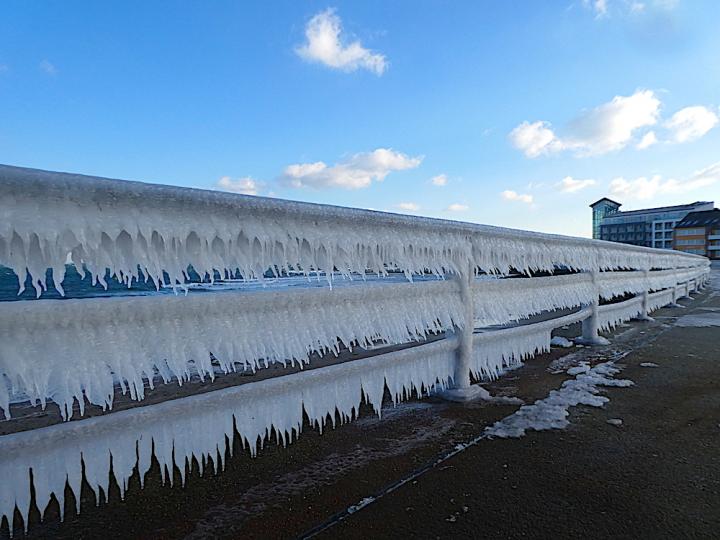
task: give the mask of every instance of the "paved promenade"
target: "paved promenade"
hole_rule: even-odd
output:
[[[631,379],[635,386],[605,390],[611,401],[602,408],[579,406],[571,409],[570,428],[530,433],[519,439],[484,439],[465,447],[494,422],[513,413],[518,405],[481,403],[464,405],[446,403],[435,398],[408,402],[386,410],[381,420],[364,410],[359,420],[320,435],[307,426],[301,437],[286,449],[271,444],[253,460],[236,443],[236,456],[228,461],[226,471],[218,476],[190,477],[186,488],[162,486],[156,463],[142,491],[135,475],[125,501],[120,501],[117,487],[109,492],[109,503],[94,509],[87,488],[83,493],[83,513],[60,524],[52,506],[41,525],[38,513],[32,516],[31,537],[92,538],[293,538],[314,535],[318,538],[578,538],[717,538],[720,526],[720,269],[714,270],[714,284],[682,308],[657,310],[654,322],[630,322],[609,335],[612,345],[595,349],[557,349],[528,361],[526,366],[486,386],[494,395],[521,397],[527,404],[545,397],[570,377],[564,369],[581,361],[600,362],[613,359],[624,368],[617,377]],[[563,335],[575,336],[580,330],[568,327]]]

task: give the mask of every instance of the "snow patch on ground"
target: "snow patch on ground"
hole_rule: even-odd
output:
[[[567,373],[570,375],[575,376],[580,374],[589,372],[591,368],[588,362],[580,362],[580,365],[567,369]]]
[[[560,357],[552,361],[548,367],[547,370],[552,373],[561,373],[566,371],[570,367],[577,365],[579,361],[588,355],[583,351],[575,351]]]
[[[644,362],[639,364],[642,367],[651,368],[655,368],[659,367],[659,365],[653,362]]]
[[[508,438],[525,436],[527,430],[541,431],[551,429],[562,429],[568,426],[569,408],[582,404],[601,408],[610,399],[600,395],[601,387],[628,387],[634,384],[631,380],[613,378],[620,370],[614,362],[610,361],[593,366],[586,372],[577,374],[576,378],[565,381],[560,389],[551,391],[549,396],[530,405],[523,406],[513,414],[497,422],[485,430],[485,434],[490,437]]]
[[[621,419],[613,418],[612,419],[608,419],[607,422],[609,424],[616,427],[620,427],[623,425],[623,421]]]
[[[558,347],[569,348],[574,346],[573,342],[561,336],[556,336],[551,339],[550,345]]]

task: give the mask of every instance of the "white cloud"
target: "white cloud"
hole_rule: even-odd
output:
[[[361,68],[372,72],[381,76],[387,68],[388,64],[385,56],[371,51],[363,47],[360,41],[355,41],[346,45],[341,42],[342,25],[341,20],[335,13],[334,9],[328,9],[315,15],[308,23],[305,30],[307,42],[296,48],[296,53],[306,61],[319,62],[333,68],[351,72]]]
[[[257,195],[259,186],[257,181],[250,177],[243,177],[233,180],[230,176],[225,176],[220,178],[216,184],[217,187],[223,190],[235,193],[250,195]]]
[[[657,143],[658,141],[657,137],[654,131],[649,131],[644,135],[640,141],[636,146],[636,148],[641,150],[649,147]]]
[[[565,176],[558,185],[560,191],[567,193],[574,193],[581,190],[593,185],[597,182],[593,179],[574,179],[570,176]]]
[[[435,176],[431,179],[431,183],[436,186],[446,186],[448,181],[448,177],[444,174],[440,174],[436,176]]]
[[[419,210],[420,210],[420,206],[416,203],[412,202],[401,202],[394,206],[399,209],[404,211],[415,212]]]
[[[291,187],[298,188],[310,187],[315,188],[332,188],[357,189],[369,187],[373,181],[382,181],[390,172],[416,168],[422,163],[423,156],[410,157],[402,153],[396,152],[391,149],[379,148],[371,152],[355,154],[348,159],[333,166],[329,166],[321,161],[313,163],[295,164],[286,167],[280,180]]]
[[[57,68],[50,62],[45,59],[40,62],[39,67],[39,68],[47,74],[53,76],[57,74],[58,72]]]
[[[630,96],[616,96],[609,102],[599,106],[576,119],[570,126],[570,140],[569,147],[577,148],[578,152],[584,155],[598,155],[623,148],[630,142],[636,130],[643,127],[655,125],[658,120],[661,103],[652,90],[639,90]]]
[[[563,149],[563,144],[559,141],[547,122],[541,121],[530,123],[525,121],[511,131],[510,136],[511,141],[515,147],[524,152],[527,157],[533,158],[541,155],[559,151]]]
[[[558,137],[550,127],[549,122],[541,121],[530,123],[525,121],[514,129],[510,134],[511,140],[516,147],[524,152],[527,157],[535,157],[564,150],[573,150],[579,156],[599,155],[624,148],[632,139],[636,131],[643,127],[655,125],[658,120],[661,102],[652,90],[639,90],[629,96],[616,96],[609,102],[603,104],[583,114],[569,124],[566,137]]]
[[[533,196],[528,194],[520,194],[512,190],[506,190],[501,193],[501,195],[504,199],[512,201],[517,201],[529,204],[533,203]]]
[[[469,206],[465,204],[458,203],[454,203],[449,205],[446,209],[447,211],[454,212],[463,212],[469,210]]]
[[[644,3],[640,2],[632,2],[630,6],[630,9],[632,13],[640,13],[644,11],[646,7]]]
[[[688,142],[698,139],[703,136],[714,127],[718,122],[718,117],[714,112],[707,108],[702,106],[690,106],[682,109],[678,111],[665,123],[665,127],[671,131],[671,137],[673,142],[681,143]]]
[[[689,179],[681,180],[670,178],[663,180],[662,175],[656,175],[650,178],[642,177],[630,180],[620,177],[610,181],[610,191],[612,195],[629,200],[645,200],[652,199],[660,195],[675,194],[682,194],[720,182],[720,161],[696,172]]]

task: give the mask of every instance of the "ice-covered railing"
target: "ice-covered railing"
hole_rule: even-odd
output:
[[[272,199],[28,169],[0,165],[0,263],[15,270],[22,288],[28,275],[40,295],[45,286],[46,269],[52,268],[55,287],[61,291],[68,255],[80,272],[89,271],[94,279],[104,281],[106,271],[126,283],[142,278],[159,283],[184,283],[190,266],[201,276],[214,277],[217,271],[222,276],[239,271],[243,277],[261,277],[269,268],[279,272],[295,270],[344,274],[401,270],[409,275],[431,271],[437,274],[462,273],[469,267],[504,273],[511,269],[551,271],[558,266],[581,270],[696,267],[705,263],[703,257],[641,247],[450,221]]]
[[[0,517],[11,519],[16,505],[26,525],[32,484],[39,509],[45,509],[52,493],[62,503],[66,482],[78,499],[83,467],[90,487],[106,491],[111,469],[123,492],[135,465],[143,478],[153,450],[163,469],[178,466],[184,479],[195,458],[201,467],[222,465],[226,441],[237,430],[253,453],[273,433],[285,443],[300,433],[304,413],[314,426],[354,417],[363,398],[379,412],[386,390],[394,401],[441,389],[449,399],[471,399],[477,392],[469,377],[492,378],[534,354],[549,349],[552,329],[581,321],[585,343],[603,343],[598,331],[672,303],[703,285],[709,272],[707,259],[680,253],[463,223],[5,167],[0,168],[0,264],[13,268],[22,286],[28,276],[40,294],[48,267],[60,292],[67,261],[101,281],[109,274],[130,285],[138,278],[183,285],[191,269],[207,278],[239,273],[246,278],[293,271],[360,278],[370,271],[380,274],[399,269],[407,274],[435,273],[441,280],[400,283],[367,283],[357,278],[354,286],[178,295],[0,302],[0,408],[6,419],[11,415],[10,395],[23,395],[39,406],[59,407],[63,418],[77,420],[0,437]],[[378,350],[374,356],[118,412],[107,411],[120,391],[139,401],[158,384],[209,378],[238,369],[254,370],[275,363],[306,366],[312,355],[337,353],[340,349],[377,344],[419,343],[401,351]],[[82,416],[89,403],[107,410],[97,418]],[[527,324],[530,316],[558,310],[549,320]],[[479,273],[493,274],[499,279],[476,279]],[[539,270],[561,274],[532,277]]]

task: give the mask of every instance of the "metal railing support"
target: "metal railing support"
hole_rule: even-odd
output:
[[[635,316],[635,320],[644,321],[654,321],[654,319],[649,316],[649,300],[650,290],[648,278],[649,278],[649,270],[644,270],[644,276],[646,283],[645,289],[642,295],[642,310],[641,314],[636,317]]]
[[[685,281],[682,285],[682,295],[679,297],[682,298],[692,299],[691,295],[690,297],[690,292],[689,281]]]
[[[672,287],[672,302],[665,307],[678,308],[684,307],[679,304],[678,303],[679,295],[678,290],[679,288],[677,282],[676,282],[675,286]]]
[[[459,343],[457,348],[453,379],[453,386],[440,394],[444,399],[457,402],[465,402],[477,399],[486,395],[486,391],[481,387],[471,384],[470,376],[472,355],[474,323],[474,309],[472,293],[472,284],[474,276],[474,268],[469,264],[462,274],[456,274],[453,279],[458,280],[459,292],[463,308],[463,327],[459,331]]]
[[[599,293],[596,293],[595,298],[588,306],[591,311],[591,315],[582,321],[582,336],[573,340],[577,343],[590,346],[605,345],[610,344],[609,340],[599,335],[600,326],[599,323],[598,310],[600,299]],[[598,271],[591,271],[593,285],[596,284]]]

